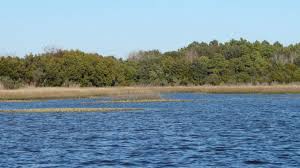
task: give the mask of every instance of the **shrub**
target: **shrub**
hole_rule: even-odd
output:
[[[21,81],[17,80],[19,81],[15,81],[8,77],[3,76],[1,77],[0,78],[0,87],[4,88],[5,89],[15,89],[19,88],[23,85]]]

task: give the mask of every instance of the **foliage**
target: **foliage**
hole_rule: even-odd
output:
[[[30,54],[22,58],[8,56],[4,57],[0,57],[0,72],[1,82],[4,87],[12,89],[17,88],[23,85],[48,86],[64,86],[68,87],[72,86],[91,87],[143,85],[165,86],[186,85],[200,85],[209,84],[213,85],[232,84],[240,84],[285,83],[300,82],[300,44],[285,46],[277,42],[273,44],[266,41],[261,42],[257,41],[253,43],[243,39],[221,43],[215,40],[208,43],[202,42],[193,42],[186,47],[182,48],[177,51],[171,51],[163,53],[157,50],[143,51],[132,53],[127,60],[117,59],[114,57],[104,57],[98,54],[92,53],[87,53],[77,50],[53,50],[40,54]]]
[[[19,88],[23,85],[21,81],[17,80],[19,81],[13,80],[9,77],[2,76],[4,77],[0,77],[0,86],[4,88],[5,89],[15,89]]]

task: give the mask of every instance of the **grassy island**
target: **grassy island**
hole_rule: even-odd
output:
[[[22,112],[37,113],[42,112],[40,113],[51,112],[103,112],[126,111],[133,111],[140,110],[142,109],[132,108],[42,108],[40,109],[23,109],[5,110],[0,110],[0,113],[11,113]]]

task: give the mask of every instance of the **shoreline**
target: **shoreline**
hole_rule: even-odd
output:
[[[252,93],[275,94],[300,94],[300,85],[240,85],[213,86],[208,86],[167,86],[163,87],[147,86],[118,87],[104,87],[98,88],[94,87],[90,88],[76,88],[54,87],[27,88],[11,90],[0,90],[0,102],[16,101],[27,100],[46,100],[57,99],[80,98],[107,97],[113,96],[134,94],[138,95],[149,94],[171,93],[180,92],[206,93],[223,94],[246,93],[250,94]]]
[[[5,110],[1,110],[0,108],[0,113],[21,113],[19,112],[28,113],[44,113],[61,112],[119,112],[124,111],[124,112],[128,111],[132,111],[143,110],[139,108],[37,108],[35,109],[21,109]]]

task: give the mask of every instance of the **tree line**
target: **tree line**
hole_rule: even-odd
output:
[[[175,51],[171,51],[162,53],[158,50],[140,51],[130,54],[127,59],[118,59],[112,56],[105,57],[96,53],[87,53],[77,50],[55,50],[33,55],[29,54],[24,57],[0,56],[0,82],[4,88],[12,89],[28,85],[39,87],[58,87],[62,86],[67,87],[75,86],[88,87],[123,86],[142,85],[165,86],[190,85],[203,85],[208,84],[212,85],[233,84],[267,84],[276,83],[285,84],[300,81],[300,44],[293,44],[286,47],[278,42],[272,43],[265,41],[259,41],[251,42],[244,39],[239,39],[221,43],[215,40],[208,43],[204,42],[194,42],[185,47]]]

